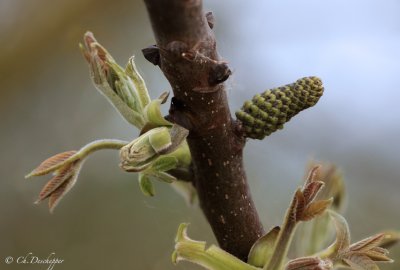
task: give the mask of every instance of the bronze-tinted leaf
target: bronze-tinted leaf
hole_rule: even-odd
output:
[[[332,261],[328,260],[323,260],[317,257],[302,257],[289,261],[285,268],[285,270],[329,270],[333,268],[333,264]]]
[[[25,177],[27,178],[33,176],[39,176],[47,174],[59,168],[63,165],[63,162],[78,152],[74,150],[73,151],[69,151],[57,154],[49,158],[44,161],[36,168],[29,174]]]
[[[381,262],[393,262],[393,260],[388,257],[388,251],[385,249],[379,247],[375,247],[365,252],[364,253],[364,254],[374,261]]]
[[[354,254],[348,257],[344,258],[343,257],[344,262],[348,264],[353,270],[379,270],[379,268],[374,261],[373,261],[368,257],[364,255]]]
[[[65,191],[68,184],[68,181],[66,181],[60,186],[50,195],[48,203],[50,212],[51,214],[54,210],[54,209],[58,204],[62,198],[65,194]]]
[[[316,178],[319,174],[321,166],[320,165],[316,165],[310,169],[308,175],[306,179],[306,183],[305,183],[306,185],[316,180]]]
[[[350,248],[351,251],[355,251],[362,252],[368,250],[372,249],[371,248],[379,246],[380,242],[381,242],[385,235],[382,233],[369,237],[364,239],[351,245]]]
[[[327,199],[333,197],[334,199],[332,205],[332,209],[339,213],[343,210],[345,202],[345,188],[342,174],[335,165],[327,163],[321,165],[321,169],[317,171],[315,178],[325,183],[324,187],[318,194],[317,199]],[[316,162],[312,161],[308,166],[309,170],[315,166]]]
[[[67,165],[67,166],[62,167],[56,175],[50,180],[47,183],[40,192],[38,200],[34,203],[38,203],[45,199],[69,178],[71,177],[74,172],[71,165]]]
[[[285,219],[285,222],[290,222],[288,223],[295,224],[297,221],[297,213],[299,208],[303,208],[305,206],[299,206],[299,197],[301,201],[302,195],[302,192],[300,188],[298,189],[297,189],[295,194],[287,211]],[[303,204],[304,204],[304,200],[303,199]],[[301,204],[302,202],[300,202],[300,203]]]
[[[317,216],[321,215],[331,204],[333,200],[331,199],[327,200],[322,200],[314,202],[308,205],[300,219],[303,221],[307,221],[312,219]]]
[[[303,193],[307,204],[313,201],[320,191],[324,185],[324,183],[320,181],[313,181],[305,186]]]
[[[53,212],[55,208],[61,200],[71,189],[75,184],[79,174],[82,165],[82,161],[74,164],[74,172],[72,176],[67,179],[56,189],[51,194],[49,198],[49,209],[51,213]]]
[[[296,221],[302,220],[301,219],[301,218],[306,207],[306,201],[303,194],[301,190],[297,190],[295,196],[297,201],[296,210]]]
[[[389,254],[389,251],[386,249],[379,246],[380,247],[375,247],[371,248],[371,251],[378,252],[386,255]]]

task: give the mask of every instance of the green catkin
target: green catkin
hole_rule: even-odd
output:
[[[290,119],[301,111],[310,107],[316,104],[323,93],[324,88],[320,79],[316,77],[304,77],[291,84],[276,88],[270,89],[260,94],[255,95],[251,101],[246,101],[240,110],[236,112],[236,116],[242,123],[245,137],[256,139],[262,139],[279,129],[283,129],[283,124],[289,121]]]

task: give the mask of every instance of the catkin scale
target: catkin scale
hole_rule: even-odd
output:
[[[316,104],[323,93],[324,88],[320,79],[316,77],[304,77],[291,84],[267,90],[260,94],[256,94],[250,101],[245,101],[241,109],[236,112],[236,118],[242,122],[243,129],[246,137],[260,140],[279,129],[283,129],[283,124],[289,121],[290,119],[301,111],[310,107]]]

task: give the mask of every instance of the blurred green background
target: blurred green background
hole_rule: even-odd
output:
[[[19,257],[31,252],[40,257],[46,257],[52,252],[65,261],[54,269],[202,269],[186,263],[173,266],[170,259],[176,230],[180,222],[190,222],[189,233],[192,238],[216,243],[211,231],[198,206],[190,207],[167,185],[156,183],[157,197],[145,198],[139,191],[136,175],[122,172],[118,167],[118,153],[110,151],[96,153],[84,166],[77,184],[57,208],[53,215],[49,214],[45,203],[38,206],[33,204],[47,177],[25,180],[23,176],[46,158],[61,151],[76,149],[97,138],[116,138],[130,140],[137,136],[137,131],[126,123],[95,89],[90,80],[87,67],[77,46],[85,31],[91,30],[122,66],[133,53],[153,97],[170,88],[159,70],[143,59],[140,50],[155,42],[142,1],[68,0],[0,0],[0,172],[0,269],[47,269],[41,265],[6,265],[3,260],[8,256]],[[262,141],[250,141],[245,151],[247,171],[254,199],[266,228],[280,223],[291,194],[301,181],[305,165],[311,159],[334,162],[343,170],[348,190],[347,216],[354,241],[383,229],[400,229],[400,144],[399,72],[400,68],[400,2],[394,0],[380,1],[364,0],[244,1],[234,0],[205,1],[205,9],[214,11],[217,23],[215,28],[220,54],[229,62],[234,73],[227,83],[232,110],[238,108],[244,100],[267,88],[289,83],[303,76],[316,75],[323,79],[327,91],[316,107],[300,114],[282,130]],[[384,265],[382,269],[400,269],[400,250],[397,246],[391,255],[399,260],[396,264]]]

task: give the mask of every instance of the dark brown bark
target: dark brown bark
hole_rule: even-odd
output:
[[[247,260],[248,253],[252,245],[264,232],[250,194],[242,160],[242,152],[245,141],[236,123],[231,117],[225,89],[223,82],[231,74],[227,64],[220,60],[217,52],[215,39],[211,28],[214,24],[212,14],[205,15],[202,8],[202,0],[145,0],[158,47],[153,46],[144,50],[145,57],[154,64],[159,65],[164,74],[171,84],[174,94],[171,105],[169,119],[190,130],[188,141],[192,156],[194,177],[193,182],[197,190],[201,206],[210,224],[221,247],[232,254],[243,260]]]

